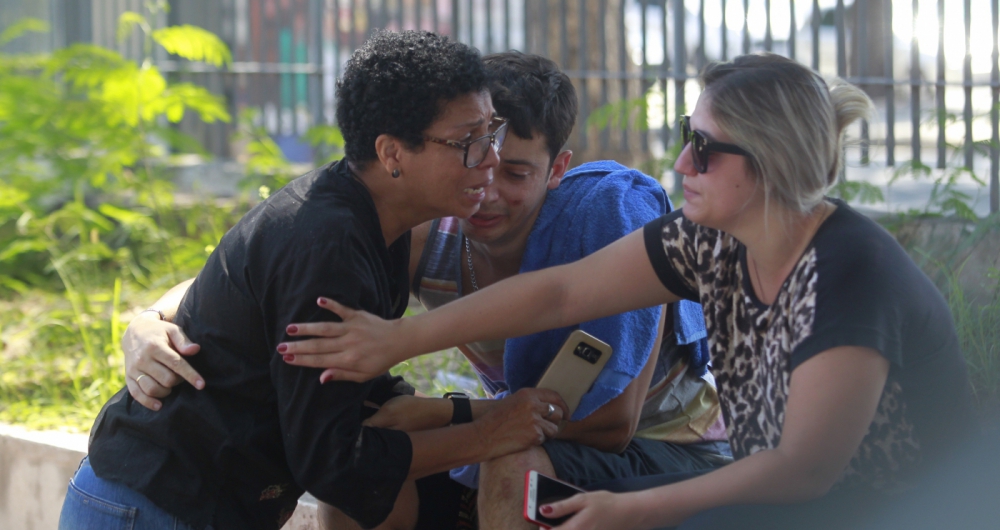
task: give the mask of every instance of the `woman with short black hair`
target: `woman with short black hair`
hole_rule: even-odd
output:
[[[337,93],[339,123],[345,139],[346,158],[298,178],[255,207],[225,235],[185,294],[173,320],[203,351],[190,363],[204,378],[202,389],[181,384],[155,413],[140,406],[124,388],[104,406],[92,431],[89,453],[71,482],[60,519],[61,530],[279,529],[292,514],[304,489],[364,527],[440,528],[439,520],[459,517],[460,505],[445,515],[429,500],[451,483],[443,471],[524,450],[555,434],[565,406],[556,393],[532,390],[519,393],[476,421],[414,433],[364,425],[376,406],[413,388],[386,373],[363,383],[320,384],[319,371],[282,363],[279,344],[289,338],[288,322],[328,320],[334,316],[311,303],[319,294],[388,318],[400,318],[408,304],[409,229],[441,216],[469,217],[484,199],[507,128],[495,116],[480,55],[473,49],[430,32],[376,33],[348,62]],[[128,386],[141,386],[163,374],[143,373],[129,377]],[[154,308],[138,318],[168,318]],[[489,446],[468,442],[482,437],[494,440]]]

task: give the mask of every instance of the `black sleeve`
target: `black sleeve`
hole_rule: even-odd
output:
[[[363,383],[342,382],[318,383],[321,370],[288,365],[275,353],[270,363],[272,381],[275,388],[287,462],[298,483],[317,498],[334,506],[366,528],[377,526],[388,516],[410,468],[412,448],[409,436],[401,431],[364,427],[360,424],[367,415],[362,403],[372,397],[385,397],[397,381],[385,376]],[[264,286],[261,299],[270,351],[274,351],[279,342],[293,339],[284,333],[288,323],[339,320],[336,315],[317,306],[316,296],[327,296],[347,306],[379,314],[376,273],[372,270],[372,260],[363,244],[349,232],[338,241],[329,241],[321,245],[307,245],[303,250],[278,262],[277,269],[269,272],[270,282]]]
[[[921,300],[909,300],[911,292],[919,286],[907,273],[915,268],[903,252],[894,248],[895,243],[878,232],[866,233],[859,230],[837,237],[816,238],[816,276],[814,320],[810,329],[798,332],[805,338],[793,348],[791,360],[794,369],[813,356],[835,347],[852,346],[874,349],[894,365],[902,366],[902,344],[907,312],[927,304]]]
[[[679,228],[684,219],[682,210],[677,210],[664,216],[647,223],[643,230],[646,250],[652,265],[659,279],[668,290],[683,299],[699,302],[699,298],[694,275],[690,268],[683,263],[677,264],[676,260],[684,261],[683,256],[689,253],[683,251],[683,246],[690,244],[682,237],[683,233]],[[668,243],[679,250],[668,257],[667,250]],[[678,264],[689,273],[685,275],[678,273]]]

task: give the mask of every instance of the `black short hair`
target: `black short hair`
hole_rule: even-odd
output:
[[[425,31],[377,32],[351,56],[337,85],[336,102],[336,117],[345,141],[345,156],[349,161],[360,164],[376,159],[375,140],[380,134],[388,134],[400,139],[410,148],[416,149],[423,145],[423,134],[440,114],[445,104],[463,95],[488,89],[487,80],[480,53],[475,49],[437,34]]]
[[[575,90],[569,78],[553,61],[540,56],[513,51],[487,55],[484,60],[489,78],[493,104],[499,116],[506,118],[512,132],[523,139],[532,139],[537,132],[545,137],[551,163],[563,148],[574,126],[578,110],[578,103]]]

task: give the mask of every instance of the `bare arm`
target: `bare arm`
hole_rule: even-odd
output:
[[[555,516],[578,512],[562,529],[602,528],[615,517],[624,518],[613,526],[621,528],[646,528],[675,525],[694,514],[714,507],[739,504],[768,503],[776,504],[800,502],[821,497],[835,484],[863,439],[873,419],[889,370],[889,362],[874,350],[857,347],[839,347],[824,352],[805,362],[793,372],[780,445],[774,449],[762,451],[695,479],[639,492],[617,495],[603,492],[581,495],[553,506]]]
[[[636,430],[645,396],[658,355],[662,332],[662,316],[660,330],[652,352],[643,370],[621,394],[583,420],[576,422],[562,422],[558,433],[553,438],[573,441],[608,452],[620,452],[627,446]],[[411,433],[443,428],[449,425],[455,408],[452,401],[444,398],[422,397],[403,395],[387,401],[376,414],[363,423],[368,426],[403,430]],[[470,400],[473,419],[478,421],[501,405],[501,400],[485,399]]]
[[[150,307],[158,310],[162,312],[166,321],[173,322],[176,316],[177,311],[183,298],[194,281],[194,277],[180,283],[171,288],[163,295]]]
[[[204,388],[204,379],[184,360],[183,355],[193,355],[199,351],[200,346],[191,342],[179,327],[172,323],[181,301],[194,279],[180,283],[172,288],[150,307],[163,313],[166,320],[162,321],[157,313],[150,311],[141,313],[129,324],[122,339],[122,347],[125,357],[126,384],[132,397],[142,405],[153,410],[158,410],[162,405],[158,398],[163,398],[170,394],[171,388],[186,380],[198,389]]]
[[[673,302],[680,299],[662,286],[647,256],[641,229],[574,263],[515,276],[426,313],[396,321],[385,321],[369,314],[344,307],[331,300],[321,299],[319,305],[330,308],[343,318],[344,323],[321,323],[293,324],[288,331],[291,335],[332,337],[306,343],[290,342],[279,345],[279,350],[290,363],[302,366],[333,367],[324,374],[324,378],[360,381],[369,379],[398,363],[418,355],[469,342],[517,336],[574,324],[639,308]],[[297,355],[333,352],[325,355]]]
[[[494,402],[490,409],[470,423],[409,433],[413,449],[410,471],[408,479],[414,479],[462,466],[500,457],[538,445],[557,434],[559,422],[566,413],[565,404],[556,392],[545,389],[523,389],[508,398]],[[553,414],[548,416],[549,403],[554,406]]]
[[[663,327],[667,312],[665,307],[661,314],[655,341],[645,366],[638,376],[631,382],[621,394],[581,421],[565,423],[556,438],[580,443],[603,451],[617,453],[623,451],[634,435],[637,428],[641,412],[659,354],[663,336]]]

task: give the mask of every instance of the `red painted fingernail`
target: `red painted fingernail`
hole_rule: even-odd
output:
[[[321,305],[326,305],[327,303],[326,299],[321,297],[319,298],[318,299],[318,304]]]
[[[287,351],[288,347],[286,343],[282,343],[277,346],[277,351],[283,353]]]
[[[295,358],[295,356],[290,354],[287,354],[283,355],[283,360],[286,362],[293,362]]]
[[[540,507],[540,511],[544,514],[551,514],[553,510],[551,506],[549,505],[544,505]]]
[[[322,376],[321,374],[320,380],[321,384],[324,384],[332,380],[332,376],[331,376],[327,374],[323,374]]]
[[[298,332],[298,327],[295,325],[291,325],[287,326],[286,331],[293,334]]]

